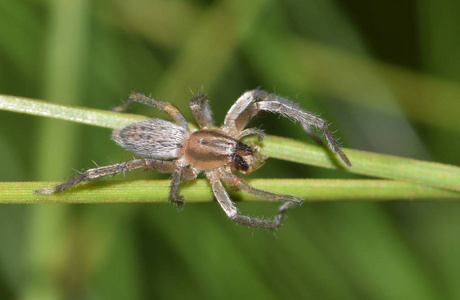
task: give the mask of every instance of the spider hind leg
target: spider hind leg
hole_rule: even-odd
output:
[[[34,194],[49,194],[58,193],[77,185],[82,182],[88,181],[107,176],[114,175],[141,168],[149,170],[154,170],[163,173],[169,173],[173,172],[175,167],[172,162],[152,159],[134,159],[126,162],[90,169],[54,187],[48,188],[43,188],[34,190]]]

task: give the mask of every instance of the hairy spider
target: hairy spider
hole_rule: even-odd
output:
[[[53,188],[38,189],[33,192],[40,194],[48,194],[61,192],[85,181],[141,168],[166,173],[172,173],[169,200],[180,208],[185,202],[179,191],[179,186],[182,180],[193,180],[203,171],[210,183],[217,201],[230,219],[247,226],[275,229],[280,225],[284,217],[286,210],[304,201],[300,198],[288,195],[279,195],[252,187],[244,180],[234,174],[235,170],[244,174],[249,174],[262,166],[267,157],[262,155],[259,147],[249,143],[244,143],[240,140],[247,135],[256,135],[261,142],[264,137],[263,132],[255,128],[244,129],[249,121],[261,111],[276,113],[301,123],[305,131],[317,141],[320,140],[309,126],[314,126],[323,132],[330,148],[334,152],[350,167],[351,163],[338,144],[327,124],[324,120],[286,99],[262,90],[252,90],[244,93],[229,110],[221,127],[215,128],[211,109],[206,95],[200,93],[191,100],[190,107],[201,130],[191,132],[185,119],[175,106],[170,103],[156,100],[141,94],[133,92],[125,104],[113,110],[118,111],[125,111],[133,101],[151,106],[168,113],[176,123],[157,118],[147,119],[113,131],[112,138],[118,145],[144,158],[106,166],[90,169]],[[264,219],[241,215],[225,189],[222,182],[234,185],[241,190],[272,201],[284,201],[277,214],[273,219]]]

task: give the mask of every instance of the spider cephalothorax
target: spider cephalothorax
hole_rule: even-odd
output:
[[[350,162],[339,146],[327,124],[324,120],[309,112],[289,100],[261,90],[253,90],[243,94],[230,109],[222,126],[218,128],[214,127],[214,122],[208,100],[204,94],[196,95],[189,104],[200,128],[193,133],[189,128],[186,121],[177,108],[168,102],[158,101],[141,94],[133,92],[126,103],[122,106],[115,108],[116,111],[124,111],[134,101],[166,111],[173,118],[175,122],[154,118],[132,124],[113,131],[112,139],[120,146],[144,158],[112,165],[90,169],[55,187],[35,190],[37,194],[49,194],[63,191],[81,182],[140,168],[155,170],[159,172],[172,173],[172,182],[168,200],[181,207],[185,201],[179,192],[180,181],[194,179],[203,171],[210,182],[214,195],[229,218],[243,225],[275,229],[280,225],[287,209],[302,202],[301,198],[288,195],[280,195],[257,189],[251,186],[244,180],[237,176],[234,172],[248,174],[260,168],[264,163],[266,156],[262,155],[259,147],[242,141],[243,136],[256,135],[261,142],[264,137],[262,131],[254,128],[244,129],[250,120],[261,111],[277,113],[299,122],[307,133],[318,140],[309,126],[313,126],[322,130],[330,148],[334,152],[350,167]],[[241,215],[223,186],[222,182],[231,184],[246,192],[274,201],[284,201],[275,219],[262,219]]]

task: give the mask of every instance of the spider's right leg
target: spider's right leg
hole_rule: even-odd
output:
[[[293,202],[297,204],[302,204],[304,199],[294,196],[281,194],[277,194],[263,190],[255,188],[248,183],[248,182],[241,178],[236,175],[229,173],[231,174],[225,174],[221,175],[221,179],[225,182],[237,187],[237,188],[241,190],[259,197],[267,199],[270,201],[274,201]]]
[[[260,111],[255,104],[257,100],[253,94],[260,92],[261,93],[265,93],[267,92],[257,90],[244,93],[235,103],[231,108],[228,113],[225,120],[225,124],[231,135],[235,134],[236,131],[240,133],[235,137],[239,139],[243,136],[250,135],[245,131],[258,131],[262,133],[256,133],[259,137],[259,141],[262,141],[264,136],[262,131],[252,128],[243,130],[243,129],[253,117],[257,115]],[[301,123],[304,130],[316,143],[320,145],[324,145],[322,140],[313,130],[310,124],[305,123]]]
[[[301,123],[303,128],[310,135],[314,134],[310,126],[314,126],[322,131],[328,143],[329,148],[341,158],[347,166],[352,166],[348,158],[339,145],[328,125],[326,121],[320,118],[314,114],[303,109],[297,104],[285,98],[260,90],[252,90],[244,93],[235,103],[230,109],[224,121],[225,127],[230,136],[233,136],[242,130],[254,116],[263,111],[280,114],[280,115]],[[319,139],[313,135],[314,139],[318,141]]]
[[[207,97],[205,94],[197,94],[190,102],[190,107],[197,122],[201,129],[202,129],[214,126],[214,120],[212,115],[212,111]]]
[[[157,171],[163,173],[170,173],[174,172],[175,166],[173,162],[169,161],[164,161],[152,159],[134,159],[126,162],[90,169],[52,188],[43,188],[34,190],[34,194],[49,194],[61,192],[74,186],[84,181],[88,181],[106,176],[113,175],[142,168]]]
[[[176,107],[172,104],[168,102],[156,100],[146,96],[140,93],[132,92],[130,96],[126,102],[122,105],[111,109],[114,111],[120,112],[124,111],[129,107],[132,102],[137,102],[146,105],[154,107],[158,109],[166,112],[173,118],[176,123],[186,130],[189,128],[185,119]]]
[[[192,180],[196,178],[199,172],[191,168],[182,166],[177,166],[173,173],[171,177],[171,183],[169,195],[169,202],[175,204],[179,209],[182,208],[185,202],[184,197],[180,194],[179,190],[180,184],[183,180],[187,181]]]
[[[184,198],[179,192],[179,187],[181,182],[182,172],[182,168],[177,168],[174,172],[171,178],[171,183],[169,195],[169,201],[174,204],[179,208],[181,208],[184,204]]]
[[[305,132],[311,137],[313,141],[319,145],[323,146],[324,144],[321,138],[312,128],[313,127],[308,124],[303,123],[301,124]]]
[[[246,216],[239,213],[238,210],[230,198],[227,192],[222,183],[218,177],[217,172],[206,172],[206,175],[211,184],[212,189],[215,196],[218,202],[224,211],[230,219],[236,222],[245,226],[262,228],[269,229],[277,229],[281,224],[285,214],[287,210],[295,205],[295,202],[290,201],[283,204],[280,208],[277,216],[273,219],[264,219]]]

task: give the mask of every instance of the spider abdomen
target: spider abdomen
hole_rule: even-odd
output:
[[[144,157],[163,159],[171,159],[178,158],[183,152],[183,146],[187,133],[183,128],[172,122],[157,118],[154,118],[135,123],[113,131],[112,138],[119,146],[137,155]]]

